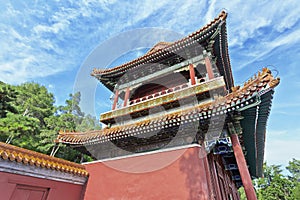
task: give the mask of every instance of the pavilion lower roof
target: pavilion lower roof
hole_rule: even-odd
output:
[[[265,146],[266,130],[267,120],[270,113],[273,96],[274,90],[268,92],[261,95],[260,101],[258,106],[252,107],[241,112],[241,116],[244,116],[240,123],[243,130],[241,135],[246,152],[247,151],[246,155],[246,159],[249,166],[249,170],[251,175],[255,177],[262,177],[263,173],[264,152]]]
[[[143,73],[153,73],[154,70],[161,70],[160,67],[152,67],[146,66],[147,64],[152,65],[156,63],[160,63],[169,58],[173,56],[186,49],[194,47],[198,45],[202,47],[206,50],[210,52],[215,59],[216,57],[216,63],[221,76],[225,76],[224,77],[228,91],[234,86],[228,51],[227,37],[226,22],[227,13],[223,10],[216,18],[204,27],[182,39],[172,43],[164,43],[161,48],[155,48],[156,44],[149,52],[142,56],[129,62],[113,68],[105,69],[94,69],[91,75],[95,77],[99,80],[109,89],[113,91],[116,84],[120,78],[127,72],[138,67],[143,67]],[[146,71],[149,67],[149,72]]]
[[[163,115],[164,116],[155,117],[145,120],[127,124],[115,126],[99,130],[83,132],[60,132],[55,142],[77,145],[85,145],[106,142],[112,140],[124,138],[140,134],[149,129],[158,129],[163,127],[166,125],[191,120],[207,119],[211,117],[233,112],[242,108],[246,108],[257,101],[257,98],[273,89],[279,82],[279,78],[274,78],[268,69],[264,68],[263,72],[259,72],[258,75],[246,82],[243,87],[234,87],[231,93],[225,96],[208,103],[196,105],[176,112]]]

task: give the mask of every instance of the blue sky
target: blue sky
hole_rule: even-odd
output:
[[[104,68],[110,65],[141,55],[156,42],[164,39],[174,41],[175,35],[168,37],[159,36],[137,48],[133,49],[127,56],[119,55],[121,59],[102,62],[107,57],[103,51],[104,43],[114,38],[114,44],[117,44],[120,34],[143,28],[157,28],[182,35],[186,35],[200,28],[219,14],[222,9],[227,9],[228,15],[227,23],[229,46],[232,67],[236,84],[241,84],[264,66],[268,66],[272,69],[278,71],[281,78],[281,83],[276,89],[273,105],[267,128],[266,159],[269,164],[285,164],[293,158],[300,159],[300,128],[299,124],[300,110],[300,70],[297,64],[300,63],[300,4],[297,0],[275,1],[260,0],[256,1],[194,0],[184,2],[167,0],[153,1],[148,0],[142,1],[137,0],[128,2],[99,0],[100,1],[79,1],[75,0],[65,1],[13,1],[0,0],[0,80],[12,84],[18,84],[28,81],[34,81],[44,85],[55,94],[57,104],[63,104],[69,93],[72,93],[79,79],[82,89],[88,84],[92,85],[92,94],[93,100],[84,99],[86,104],[92,104],[97,115],[110,109],[109,92],[88,75],[94,67]],[[95,56],[92,52],[102,45],[101,55]]]

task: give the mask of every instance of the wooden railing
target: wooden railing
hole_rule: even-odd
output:
[[[122,116],[139,111],[152,107],[158,106],[194,95],[195,95],[225,86],[225,83],[223,77],[217,77],[217,78],[191,86],[182,85],[167,89],[158,93],[153,94],[146,97],[140,98],[131,103],[131,105],[104,113],[100,115],[100,121],[104,123],[108,120],[112,119],[119,116]]]

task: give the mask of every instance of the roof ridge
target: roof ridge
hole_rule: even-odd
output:
[[[102,74],[109,73],[113,71],[115,71],[121,68],[128,67],[128,65],[130,65],[136,62],[143,60],[143,58],[149,57],[154,54],[164,50],[166,50],[172,46],[182,42],[189,39],[195,35],[207,29],[220,20],[222,21],[226,20],[227,16],[227,12],[224,10],[222,10],[219,15],[212,20],[212,21],[196,31],[181,39],[177,41],[176,41],[169,45],[163,48],[155,50],[155,51],[147,53],[135,59],[128,62],[112,68],[106,69],[100,69],[94,68],[91,74],[92,76],[96,76],[98,74]]]

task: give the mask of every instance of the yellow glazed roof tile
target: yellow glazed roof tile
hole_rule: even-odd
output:
[[[12,162],[23,163],[21,164],[28,165],[47,169],[56,170],[62,172],[73,174],[79,176],[87,177],[88,173],[83,165],[75,163],[58,158],[50,156],[40,153],[25,149],[8,144],[0,142],[0,158],[4,160],[8,160]]]

